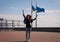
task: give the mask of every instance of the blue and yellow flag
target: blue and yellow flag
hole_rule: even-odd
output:
[[[36,9],[33,5],[32,7],[32,12],[35,12],[36,10]]]
[[[44,8],[36,7],[37,13],[40,12],[45,12],[45,9]]]
[[[44,8],[36,7],[36,9],[33,5],[32,7],[32,12],[35,12],[36,10],[36,13],[41,12],[45,12],[45,9]]]

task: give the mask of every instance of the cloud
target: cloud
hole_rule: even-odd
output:
[[[45,14],[44,12],[45,15],[41,15],[41,13],[39,14],[38,15],[38,24],[37,22],[39,28],[40,27],[60,27],[60,10],[46,10]],[[42,13],[42,14],[43,14],[44,13]]]
[[[47,10],[45,11],[50,13],[53,12],[60,12],[60,10]]]
[[[45,14],[52,15],[60,15],[60,10],[46,10]]]
[[[37,26],[40,27],[60,27],[60,10],[46,10],[45,13],[41,13],[43,12],[36,14],[38,15],[37,20]],[[33,23],[34,25],[35,27],[35,23]],[[34,15],[33,16],[34,18]]]
[[[0,14],[0,18],[2,18],[10,20],[19,20],[19,15],[11,14]]]

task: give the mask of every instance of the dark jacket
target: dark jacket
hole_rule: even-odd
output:
[[[24,24],[26,24],[26,27],[30,28],[31,27],[31,23],[35,20],[36,20],[36,18],[29,20],[24,16]]]

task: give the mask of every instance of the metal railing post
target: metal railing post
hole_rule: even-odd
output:
[[[14,28],[15,27],[14,22],[14,20],[12,20],[12,28]]]

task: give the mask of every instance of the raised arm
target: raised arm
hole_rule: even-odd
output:
[[[25,10],[22,10],[23,14],[24,19],[25,18],[24,11]]]
[[[23,14],[24,19],[25,17],[25,15]]]
[[[36,20],[38,15],[35,15],[37,16],[33,19],[31,20]]]
[[[38,15],[37,14],[35,18],[31,20],[31,24],[34,20],[36,20]]]

